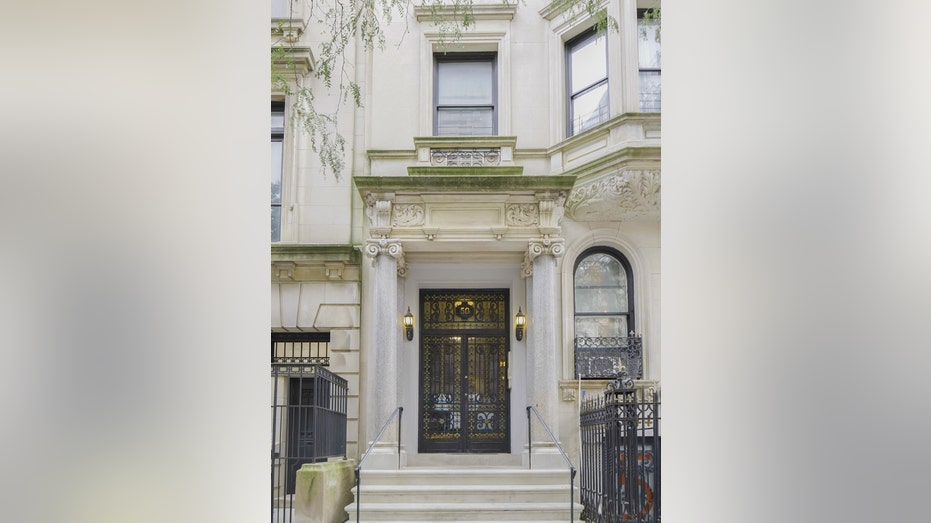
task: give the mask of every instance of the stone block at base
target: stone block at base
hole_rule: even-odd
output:
[[[354,460],[340,460],[320,463],[305,464],[297,471],[294,501],[294,523],[343,523],[349,519],[344,507],[354,502],[351,490],[354,485]]]

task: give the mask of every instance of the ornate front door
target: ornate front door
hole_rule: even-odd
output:
[[[421,362],[419,428],[419,452],[480,453],[510,453],[509,430],[508,347],[509,338],[508,289],[463,290],[421,290]]]

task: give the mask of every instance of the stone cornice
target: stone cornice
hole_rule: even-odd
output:
[[[611,168],[624,165],[633,162],[649,162],[657,164],[660,162],[661,147],[647,146],[649,147],[626,147],[601,156],[596,159],[574,168],[567,170],[562,174],[580,178],[599,173]]]
[[[422,147],[458,147],[471,148],[494,147],[503,147],[505,146],[516,147],[517,136],[430,136],[428,137],[413,137],[415,148]]]
[[[502,175],[485,175],[478,174],[469,176],[455,175],[442,176],[430,175],[408,176],[356,176],[352,179],[364,200],[366,193],[372,192],[443,193],[447,192],[454,193],[516,192],[563,191],[571,190],[575,183],[576,177],[570,175],[542,176]],[[486,168],[472,168],[480,173]]]
[[[626,113],[613,117],[598,125],[564,140],[548,148],[548,154],[552,154],[566,148],[570,148],[582,142],[590,140],[595,136],[609,134],[611,129],[628,123],[655,124],[658,128],[661,124],[661,113],[654,113]]]
[[[346,244],[288,244],[272,243],[271,248],[271,258],[272,262],[281,261],[317,261],[321,262],[340,261],[348,263],[357,264],[361,261],[360,247]]]
[[[512,3],[504,2],[488,4],[480,4],[476,2],[472,4],[471,14],[474,20],[512,20],[517,10],[517,2]],[[452,5],[445,5],[436,7],[422,6],[414,7],[414,12],[418,22],[428,22],[448,20],[462,21],[464,18],[464,14],[461,9],[457,9]]]
[[[551,21],[565,13],[572,14],[572,9],[570,9],[570,2],[563,0],[555,0],[537,12],[545,19]],[[608,3],[603,0],[599,3],[599,7],[604,8]],[[581,9],[581,13],[585,13],[585,11]]]
[[[361,253],[358,246],[348,245],[315,245],[293,244],[271,244],[271,276],[273,282],[331,281],[335,280],[348,281],[359,281],[359,266],[361,262]]]
[[[300,46],[275,46],[284,50],[286,58],[282,59],[273,60],[272,65],[273,70],[285,74],[291,74],[306,75],[315,69],[315,60],[312,51],[310,47]]]
[[[521,176],[523,171],[523,166],[411,166],[407,168],[409,176],[457,176],[466,177],[489,176],[499,177],[500,176]]]

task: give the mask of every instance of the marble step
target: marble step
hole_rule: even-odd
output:
[[[361,499],[366,502],[377,503],[393,502],[401,496],[405,496],[425,502],[471,502],[475,503],[492,502],[546,502],[555,501],[565,498],[567,508],[570,495],[568,481],[561,484],[510,484],[494,483],[479,485],[470,484],[464,485],[447,484],[443,485],[367,485],[363,483]]]
[[[570,473],[568,469],[528,469],[512,467],[468,467],[446,468],[411,467],[398,470],[363,470],[360,475],[363,489],[370,485],[477,485],[500,484],[525,485],[563,485],[568,488]]]
[[[368,503],[363,501],[360,505],[361,521],[370,522],[397,521],[466,521],[470,522],[483,521],[539,521],[543,522],[568,521],[570,512],[568,502],[546,502],[524,503],[517,502],[479,503],[432,503],[420,502]],[[350,516],[350,521],[355,521],[355,505],[345,508]],[[581,512],[581,505],[575,504],[577,521]]]

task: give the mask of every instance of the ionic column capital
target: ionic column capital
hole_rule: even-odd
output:
[[[526,255],[532,261],[537,257],[541,255],[550,255],[559,258],[565,253],[564,239],[559,237],[551,237],[546,234],[543,238],[537,239],[532,239],[528,241],[529,246]]]
[[[364,251],[365,255],[373,259],[373,265],[379,255],[386,255],[396,259],[398,270],[398,275],[402,277],[406,276],[408,267],[405,258],[401,241],[397,239],[385,238],[379,238],[366,240]]]
[[[545,255],[549,255],[559,259],[565,252],[564,239],[559,237],[552,237],[544,234],[543,238],[529,240],[529,244],[528,249],[524,256],[524,260],[521,266],[521,275],[525,278],[533,275],[533,262],[538,256]]]

